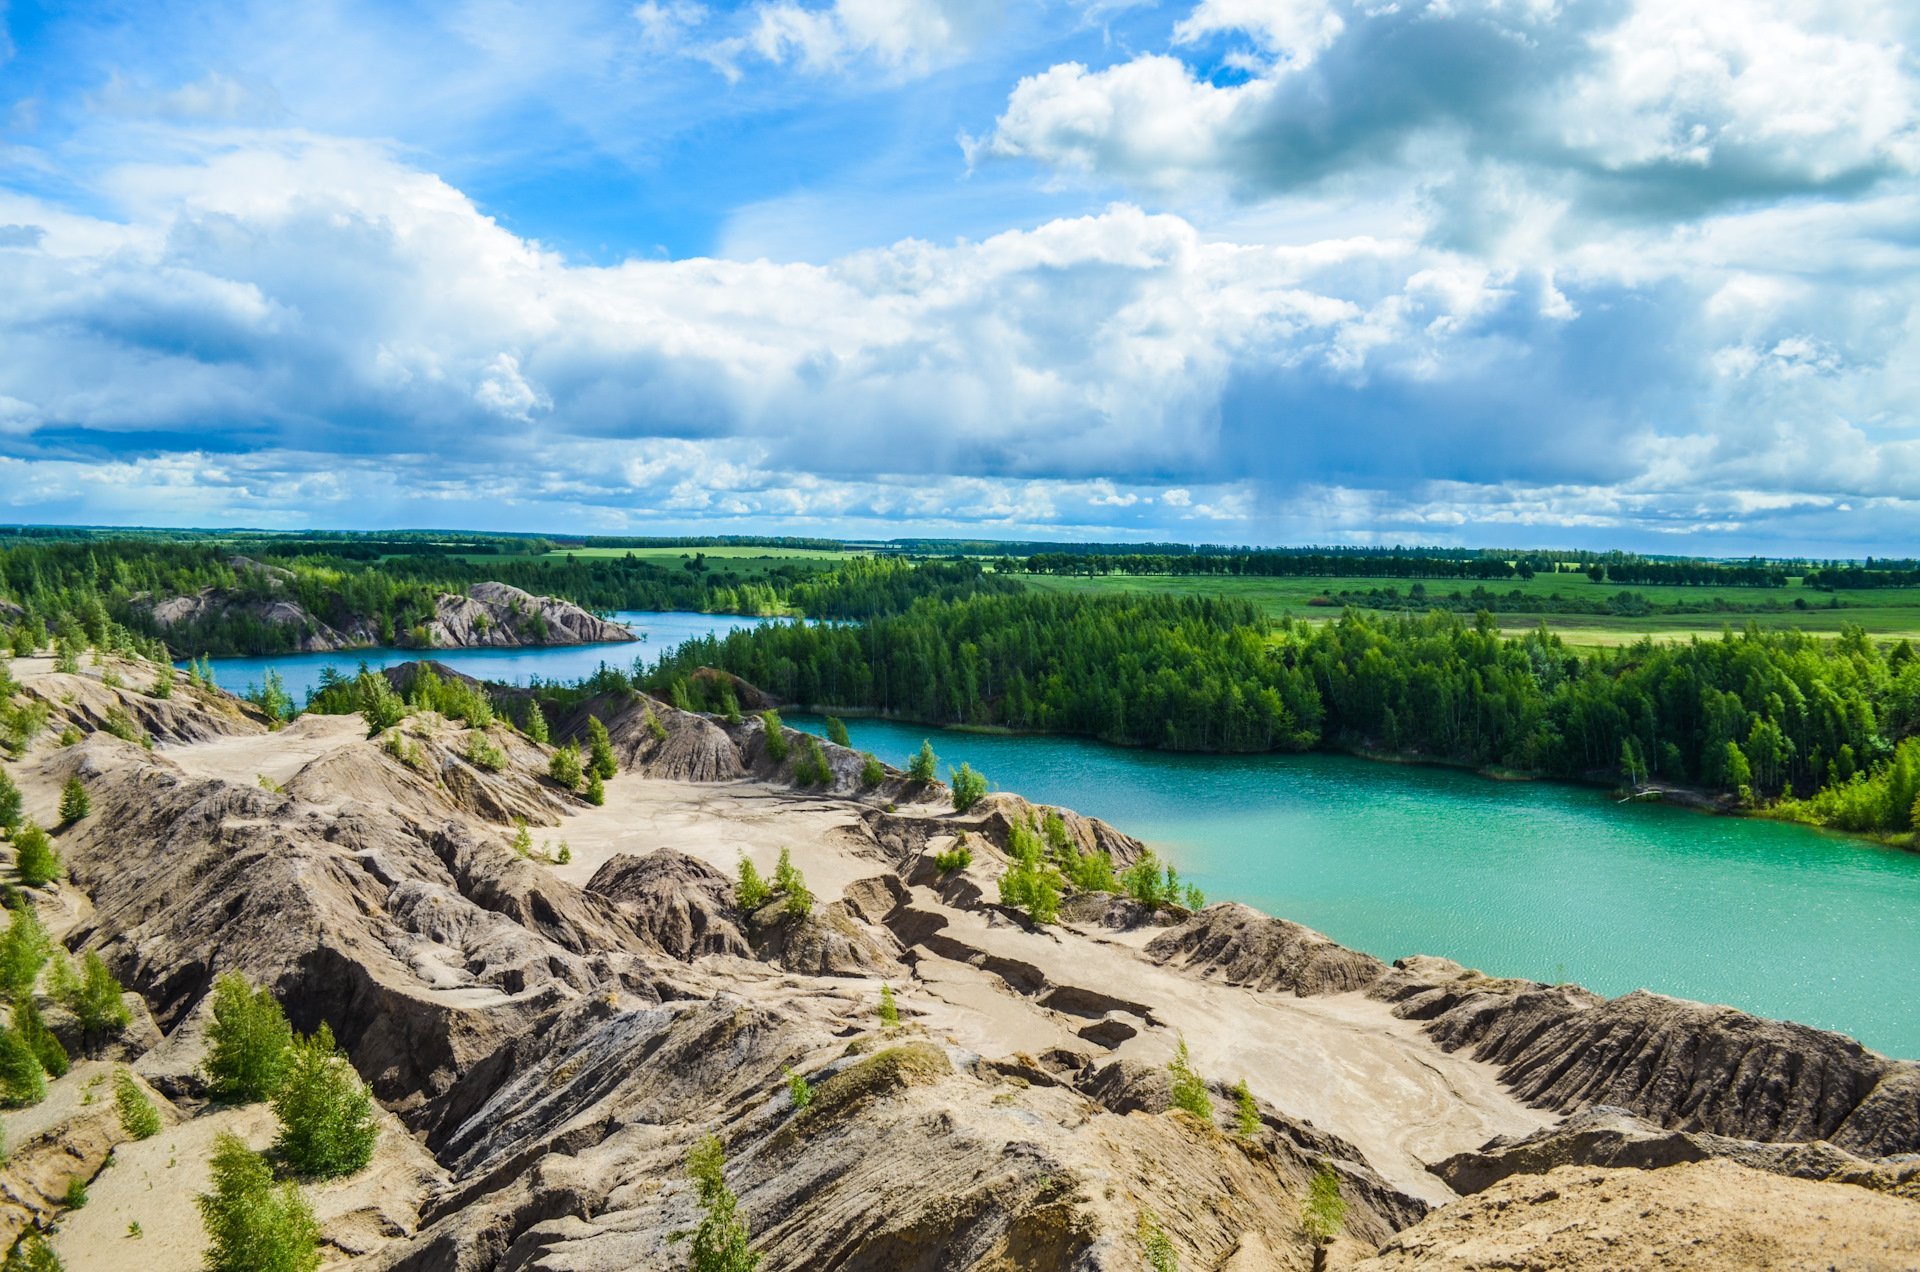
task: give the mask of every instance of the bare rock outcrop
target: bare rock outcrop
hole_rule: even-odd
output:
[[[436,599],[434,615],[425,625],[430,644],[437,647],[482,647],[630,642],[637,639],[630,629],[556,597],[539,597],[504,583],[486,582],[470,586],[464,594],[443,594]]]
[[[1368,955],[1343,947],[1321,934],[1296,923],[1271,917],[1239,903],[1219,903],[1206,908],[1178,927],[1155,938],[1145,949],[1148,956],[1163,964],[1223,979],[1228,983],[1273,992],[1289,992],[1302,996],[1366,989],[1387,971],[1386,965]]]
[[[585,745],[589,717],[601,719],[622,768],[663,780],[701,782],[731,781],[747,776],[735,741],[723,727],[703,715],[678,709],[641,692],[591,697],[554,722],[554,736]]]
[[[638,930],[674,958],[687,960],[706,954],[727,954],[750,958],[753,952],[735,920],[732,880],[709,864],[671,849],[660,849],[642,857],[618,853],[605,862],[586,884],[587,890],[610,899],[628,915]]]
[[[269,730],[266,717],[250,704],[223,693],[195,688],[185,683],[170,666],[115,659],[108,666],[71,673],[50,672],[35,677],[21,690],[28,699],[43,703],[47,714],[46,730],[55,735],[70,727],[82,734],[122,734],[126,740],[168,744],[201,742],[223,737],[263,734]],[[153,697],[152,687],[162,676],[174,681],[170,698]],[[123,683],[108,684],[108,672]]]

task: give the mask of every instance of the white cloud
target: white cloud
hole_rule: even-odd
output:
[[[741,61],[749,56],[773,64],[793,63],[811,72],[841,71],[862,62],[896,74],[921,74],[967,53],[998,22],[1000,5],[989,0],[835,0],[825,7],[808,7],[790,0],[774,0],[753,6],[745,32],[710,44],[704,55],[731,78],[739,77]]]

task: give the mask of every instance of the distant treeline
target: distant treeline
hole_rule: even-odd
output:
[[[1370,617],[1354,611],[1325,626],[1284,624],[1276,635],[1243,602],[1139,594],[1096,597],[1029,592],[925,602],[863,625],[775,624],[689,643],[661,664],[651,683],[662,692],[698,696],[697,667],[719,666],[794,702],[875,710],[931,724],[992,725],[1188,751],[1372,750],[1574,779],[1604,774],[1701,786],[1762,803],[1802,796],[1784,807],[1851,830],[1911,830],[1920,761],[1920,661],[1904,642],[1885,654],[1855,628],[1835,642],[1752,628],[1720,638],[1576,654],[1546,630],[1503,639],[1487,616]]]
[[[1571,562],[1544,553],[1509,558],[1481,553],[1459,554],[1394,550],[1382,552],[1247,551],[1243,552],[1090,554],[1073,551],[1048,551],[1008,561],[1009,568],[1036,574],[1090,576],[1113,574],[1131,575],[1447,579],[1499,580],[1565,572],[1585,573],[1593,582],[1706,586],[1782,587],[1790,577],[1782,565],[1756,560],[1745,562],[1674,561],[1633,558]]]
[[[1920,564],[1913,561],[1872,563],[1865,566],[1831,566],[1811,571],[1802,579],[1806,586],[1830,590],[1843,589],[1909,588],[1920,587]]]

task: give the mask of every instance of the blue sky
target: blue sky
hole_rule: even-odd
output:
[[[1134,0],[814,0],[364,4],[0,5],[0,518],[30,521],[842,534],[1617,546],[1664,552],[1913,553],[1920,519],[1920,66],[1920,15],[1905,5],[1837,0]]]

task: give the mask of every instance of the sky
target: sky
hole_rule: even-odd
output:
[[[1913,555],[1920,532],[1920,4],[1855,0],[643,0],[0,3],[0,521],[301,528],[447,527],[615,534],[761,534],[1604,547],[1677,554]]]

